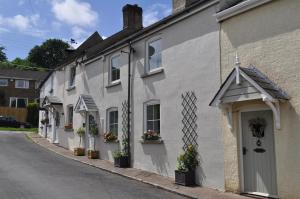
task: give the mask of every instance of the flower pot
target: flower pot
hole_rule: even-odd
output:
[[[86,149],[82,148],[77,147],[79,148],[74,148],[74,155],[77,156],[84,156],[85,154],[85,150]]]
[[[88,150],[88,158],[91,159],[99,159],[99,151],[92,150]]]
[[[129,161],[128,156],[121,156],[123,157],[114,158],[114,165],[115,167],[124,168],[128,168],[129,166]]]
[[[181,171],[175,170],[175,183],[179,185],[188,186],[195,185],[195,172],[194,170],[188,171]]]

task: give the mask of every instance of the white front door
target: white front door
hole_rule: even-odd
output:
[[[266,196],[277,197],[276,167],[275,163],[274,142],[274,131],[273,118],[272,111],[266,110],[268,111],[261,111],[243,112],[241,113],[242,131],[242,143],[244,178],[244,192],[254,194]]]

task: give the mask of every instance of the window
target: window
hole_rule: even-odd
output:
[[[120,55],[116,55],[111,58],[110,65],[110,82],[114,82],[120,80],[120,65],[121,67],[120,60]]]
[[[73,106],[68,106],[68,121],[67,119],[68,125],[72,125],[73,123]]]
[[[107,117],[108,123],[107,127],[107,131],[112,133],[113,135],[118,136],[118,112],[117,108],[110,108],[109,110],[108,108]]]
[[[55,123],[56,127],[60,127],[60,114],[57,110],[55,113]]]
[[[147,42],[147,48],[146,52],[147,58],[147,64],[146,62],[147,68],[147,72],[148,72],[157,68],[163,67],[162,66],[162,57],[161,50],[162,52],[161,44],[161,40],[162,39],[158,38],[154,40],[149,40],[151,41]]]
[[[29,87],[29,81],[27,80],[15,80],[15,88],[21,88],[28,89]]]
[[[153,131],[159,133],[160,133],[160,105],[158,100],[153,100],[146,103],[144,108],[145,114],[145,131]]]
[[[28,99],[26,98],[21,98],[11,97],[10,100],[10,107],[17,108],[26,108],[28,103]]]
[[[8,79],[0,79],[0,86],[8,86]]]
[[[76,71],[76,67],[72,67],[70,70],[70,76],[69,83],[69,87],[74,87],[75,85],[75,81]]]

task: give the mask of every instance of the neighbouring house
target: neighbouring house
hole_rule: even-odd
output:
[[[34,102],[38,99],[40,94],[38,89],[40,84],[46,77],[48,73],[47,72],[33,71],[29,71],[17,69],[0,69],[0,106],[4,107],[21,108],[25,108],[29,102]]]
[[[300,43],[300,0],[255,0],[237,1],[222,1],[220,11],[216,13],[216,17],[220,24],[221,68],[221,78],[223,83],[210,105],[219,107],[224,113],[222,129],[224,136],[225,190],[284,199],[295,199],[300,197],[300,146],[298,142],[300,138]]]
[[[221,128],[221,116],[218,110],[207,105],[220,83],[220,71],[219,24],[216,20],[214,15],[218,9],[219,1],[173,0],[173,11],[171,15],[147,27],[142,27],[142,9],[136,5],[127,5],[123,7],[123,29],[115,34],[103,40],[96,32],[83,43],[84,47],[80,47],[72,52],[67,60],[53,72],[41,87],[41,105],[45,110],[41,111],[41,122],[47,119],[48,123],[40,124],[40,134],[47,137],[51,141],[71,150],[78,146],[79,138],[75,133],[76,129],[84,127],[88,133],[91,125],[97,125],[101,135],[96,138],[96,149],[100,151],[100,158],[113,161],[112,153],[119,148],[124,136],[127,136],[128,118],[130,122],[130,140],[131,166],[137,168],[157,173],[165,176],[174,177],[178,155],[188,144],[196,146],[202,160],[196,171],[196,182],[204,186],[224,190],[224,163],[223,138]],[[157,133],[162,139],[149,142],[142,139],[143,134],[149,131]],[[103,135],[108,132],[118,138],[112,142],[106,141]],[[91,147],[91,137],[87,134],[84,139],[84,145],[87,150]]]

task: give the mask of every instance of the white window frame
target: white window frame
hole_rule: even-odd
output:
[[[120,74],[120,75],[119,79],[112,81],[112,60],[115,58],[119,57],[119,61],[121,62],[121,56],[121,55],[119,52],[118,54],[112,55],[109,60],[109,84],[115,84],[120,82],[121,80],[121,63],[120,64],[119,68]]]
[[[0,83],[0,87],[7,87],[8,85],[8,79],[2,78],[0,78],[0,81],[4,80],[5,81],[6,79],[6,84],[5,85],[1,85]]]
[[[147,126],[147,120],[148,122],[147,113],[147,106],[152,105],[157,105],[157,103],[160,107],[160,119],[159,117],[160,123],[160,130],[159,134],[161,131],[161,105],[160,100],[155,99],[151,99],[153,100],[146,101],[143,106],[144,114],[144,119],[143,117],[144,123],[144,132],[148,131]]]
[[[25,99],[26,103],[26,107],[28,104],[28,98],[18,97],[10,97],[9,100],[9,107],[14,108],[19,108],[18,105],[18,99]],[[12,99],[15,99],[16,100],[16,104],[15,107],[12,107]]]
[[[66,124],[69,125],[71,124],[74,125],[73,121],[74,123],[74,106],[71,104],[67,106],[67,115],[66,120],[67,118]],[[71,106],[73,110],[72,113],[72,120],[70,123],[70,110]]]
[[[29,80],[20,79],[16,79],[15,82],[15,88],[28,89],[29,89]],[[25,82],[24,87],[21,87],[17,85],[18,80],[19,81],[24,81]]]
[[[76,66],[72,66],[71,68],[70,66],[69,75],[69,88],[71,88],[75,87],[76,75]],[[73,82],[71,82],[72,76],[72,72],[73,68],[75,71]],[[52,78],[51,80],[51,85],[52,83]]]
[[[117,124],[118,128],[117,129],[117,135],[115,136],[118,136],[119,132],[119,112],[117,107],[112,107],[107,109],[106,120],[107,121],[106,124],[106,131],[109,132],[110,132],[110,119],[109,115],[110,117],[110,112],[112,112],[117,111],[118,113],[118,123],[113,123],[116,124]]]
[[[148,73],[153,72],[157,70],[161,70],[159,69],[163,68],[162,63],[162,51],[161,54],[161,66],[157,67],[158,68],[152,69],[150,71],[149,54],[149,49],[148,47],[150,43],[160,40],[161,42],[161,49],[162,47],[162,37],[160,36],[157,36],[153,37],[146,41],[145,51],[146,49],[145,56],[146,54],[145,59],[145,72]]]

